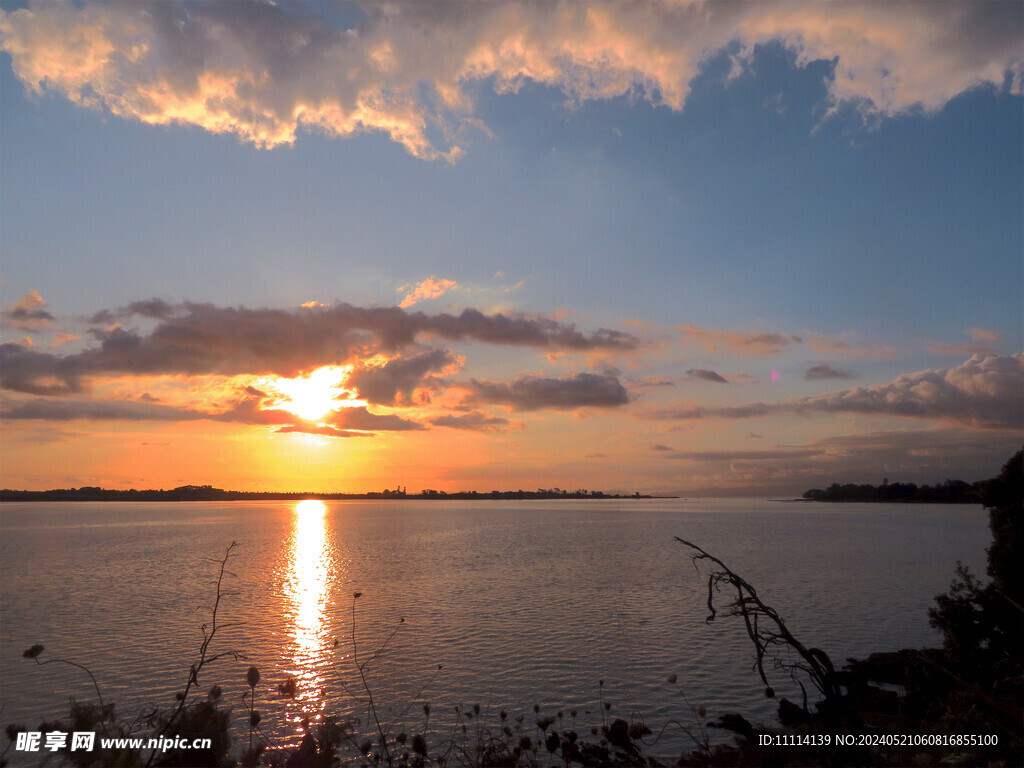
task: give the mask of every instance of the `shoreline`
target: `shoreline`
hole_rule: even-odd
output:
[[[485,501],[534,500],[572,500],[678,499],[682,497],[641,494],[609,494],[598,491],[494,491],[487,492],[465,491],[454,492],[432,491],[411,494],[403,491],[394,491],[353,493],[230,491],[204,486],[187,486],[170,490],[133,490],[122,491],[96,488],[60,489],[42,491],[0,490],[0,502],[125,502],[253,501],[354,500],[399,500],[430,501],[453,500]]]

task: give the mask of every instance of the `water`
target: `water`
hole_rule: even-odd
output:
[[[774,707],[752,669],[753,651],[738,619],[706,624],[706,585],[675,535],[696,542],[748,580],[804,643],[825,649],[837,664],[878,651],[937,645],[941,639],[927,624],[927,608],[948,586],[958,559],[982,575],[990,536],[981,506],[820,504],[747,500],[620,500],[480,502],[355,501],[303,504],[281,502],[4,504],[0,509],[0,703],[0,721],[30,725],[66,714],[67,698],[93,699],[93,687],[84,672],[61,664],[38,666],[20,655],[35,642],[47,646],[41,659],[65,658],[88,666],[106,698],[130,715],[147,705],[170,705],[196,657],[215,594],[216,562],[235,540],[213,650],[239,650],[246,660],[222,659],[203,671],[201,692],[218,683],[238,715],[249,665],[262,671],[257,706],[264,714],[263,727],[275,745],[298,743],[302,720],[324,714],[364,717],[345,690],[363,691],[352,662],[353,642],[362,662],[397,628],[384,653],[368,667],[368,682],[380,706],[396,716],[408,705],[411,728],[422,722],[421,703],[431,702],[433,724],[450,719],[454,706],[479,704],[491,718],[501,709],[533,719],[533,704],[548,712],[577,710],[580,727],[600,722],[602,701],[612,703],[611,715],[641,714],[656,729],[673,718],[694,724],[678,688],[665,680],[675,673],[688,701],[714,715],[737,710],[755,721],[773,722]],[[671,753],[689,744],[674,730],[654,750]],[[291,676],[299,683],[294,700],[271,691]]]

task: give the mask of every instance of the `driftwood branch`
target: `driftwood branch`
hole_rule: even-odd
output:
[[[718,559],[694,543],[675,537],[681,543],[692,550],[691,559],[699,573],[698,563],[704,560],[713,566],[707,578],[707,605],[710,612],[705,621],[710,624],[720,614],[715,604],[716,598],[723,591],[732,595],[731,600],[724,609],[726,615],[742,617],[747,634],[755,648],[756,657],[754,667],[766,687],[765,694],[770,697],[775,696],[766,670],[766,662],[787,674],[804,689],[803,709],[807,711],[807,696],[801,678],[808,679],[828,703],[841,699],[841,692],[835,681],[835,671],[828,654],[817,648],[808,648],[792,634],[776,611],[760,599],[754,587]],[[787,651],[795,652],[797,659],[793,658]]]

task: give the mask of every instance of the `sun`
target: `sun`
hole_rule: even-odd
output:
[[[286,410],[307,421],[318,421],[332,411],[345,407],[365,406],[367,402],[352,398],[352,392],[344,387],[352,366],[326,366],[311,372],[307,375],[289,379],[285,378],[264,379],[259,382],[259,386],[273,399],[263,405],[264,409],[281,409]]]

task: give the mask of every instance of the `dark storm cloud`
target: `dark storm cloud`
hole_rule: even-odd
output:
[[[468,385],[476,399],[482,402],[509,406],[516,411],[529,411],[543,409],[568,410],[586,407],[607,408],[621,406],[629,402],[628,393],[616,376],[609,374],[595,374],[585,372],[559,378],[540,377],[527,375],[517,377],[512,383],[474,380]]]

